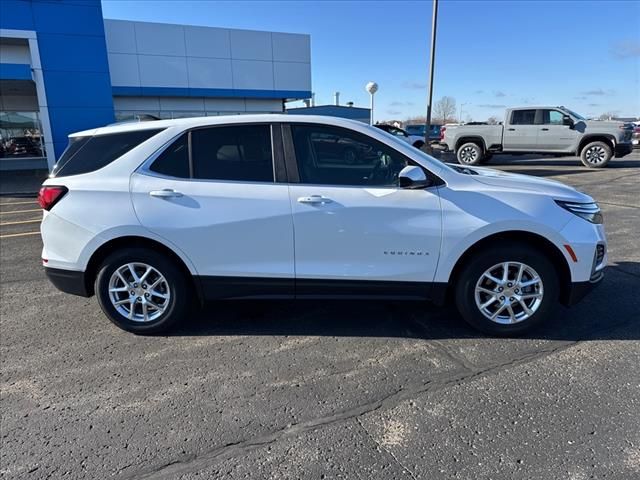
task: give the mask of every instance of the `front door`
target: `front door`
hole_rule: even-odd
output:
[[[291,127],[293,148],[299,181],[290,184],[290,197],[293,213],[295,244],[296,292],[300,296],[312,296],[333,293],[367,294],[373,291],[380,296],[410,296],[410,289],[427,294],[427,284],[433,281],[438,258],[441,238],[441,211],[437,187],[415,190],[398,188],[398,173],[410,161],[394,149],[363,134],[340,127],[294,123]],[[339,138],[338,142],[361,153],[357,162],[336,161],[337,155],[328,157],[322,147],[323,139],[328,135]]]
[[[569,125],[563,125],[563,119],[564,113],[558,110],[552,109],[543,109],[540,123],[537,143],[539,151],[563,152],[568,152],[573,150],[579,134],[576,130],[571,129]]]
[[[133,175],[131,185],[134,208],[142,225],[178,248],[192,261],[201,277],[207,298],[261,295],[267,293],[293,295],[294,268],[293,251],[293,227],[287,184],[275,183],[270,125],[241,125],[200,128],[183,135],[165,150],[147,169]],[[191,169],[189,165],[189,149],[192,157]]]

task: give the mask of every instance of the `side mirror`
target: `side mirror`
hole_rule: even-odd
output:
[[[419,189],[428,187],[430,185],[430,181],[427,177],[423,169],[416,166],[406,166],[400,171],[398,176],[399,180],[399,185],[401,188],[412,189]]]
[[[574,122],[571,117],[567,115],[563,115],[563,125],[568,126],[571,128],[573,128],[574,124]]]

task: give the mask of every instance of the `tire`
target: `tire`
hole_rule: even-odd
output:
[[[417,141],[412,145],[416,148],[421,149],[425,144],[425,143],[421,141]]]
[[[456,307],[465,321],[476,329],[488,334],[499,336],[511,336],[520,334],[534,327],[550,316],[558,301],[559,282],[557,273],[551,260],[542,252],[526,244],[503,243],[486,249],[474,255],[464,266],[454,286]],[[502,281],[503,263],[508,262],[509,280],[503,286],[484,277],[487,272],[498,280]],[[515,281],[521,264],[525,265],[521,283],[539,278],[539,282],[533,285],[522,287]],[[491,320],[488,315],[497,313],[497,320]],[[532,313],[528,314],[522,306],[521,300]],[[495,298],[494,302],[486,304],[491,298]],[[481,305],[487,305],[483,313]],[[479,286],[486,290],[476,290]],[[509,307],[514,315],[509,312]]]
[[[95,282],[95,290],[99,305],[109,320],[120,328],[138,334],[154,334],[168,331],[187,315],[190,304],[188,292],[189,280],[178,265],[165,256],[152,250],[141,248],[128,248],[113,253],[107,257],[100,267]],[[152,267],[145,280],[156,283],[155,287],[150,283],[134,281],[131,271],[126,265],[133,264],[132,268],[138,278],[142,278],[148,267]],[[130,312],[133,304],[133,315],[129,316],[125,312]],[[121,289],[110,293],[110,288]],[[115,305],[119,300],[122,305]],[[164,281],[158,279],[162,276]],[[134,303],[129,302],[134,298]]]
[[[474,165],[478,165],[482,162],[483,154],[483,149],[479,145],[475,143],[470,142],[464,144],[460,146],[456,152],[456,157],[459,164],[470,166]]]
[[[611,146],[604,142],[600,141],[595,141],[584,146],[580,154],[581,161],[586,167],[593,168],[603,168],[608,164],[613,154]]]

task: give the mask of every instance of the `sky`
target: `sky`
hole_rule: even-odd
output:
[[[609,111],[621,116],[640,116],[640,0],[538,0],[441,0],[439,4],[434,85],[434,102],[443,96],[453,97],[465,120],[485,120],[491,116],[502,118],[504,107],[528,105],[564,105],[590,118]],[[333,92],[339,91],[342,104],[352,100],[356,106],[369,106],[369,96],[364,87],[368,81],[378,82],[379,89],[375,96],[375,120],[405,119],[425,114],[431,29],[432,1],[326,1],[102,0],[103,16],[107,18],[311,34],[312,84],[317,104],[333,103]]]

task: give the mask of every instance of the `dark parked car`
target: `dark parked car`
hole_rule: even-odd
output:
[[[422,124],[417,124],[413,125],[406,125],[405,130],[411,135],[415,135],[420,136],[424,138],[426,130],[426,125]],[[440,136],[441,125],[431,125],[429,136],[429,140],[432,142],[436,142],[440,141]]]

